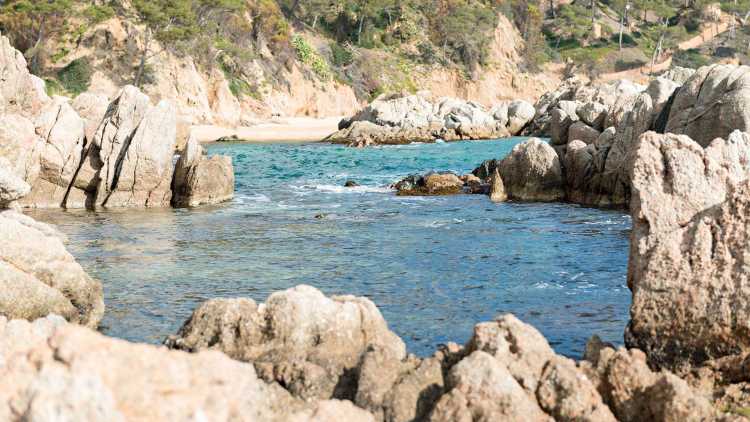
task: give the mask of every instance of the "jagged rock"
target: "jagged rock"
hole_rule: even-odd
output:
[[[207,158],[203,149],[191,135],[175,166],[172,188],[173,192],[172,205],[190,207],[208,204],[215,204],[233,199],[235,180],[231,157],[227,156],[215,156]]]
[[[561,101],[558,105],[558,107],[552,111],[550,128],[551,140],[550,142],[554,145],[565,145],[568,141],[568,131],[571,125],[579,119],[576,111],[579,105],[579,103],[572,101]]]
[[[12,203],[25,196],[29,193],[31,189],[29,185],[19,177],[12,171],[12,167],[10,163],[7,159],[0,157],[0,209],[9,208]]]
[[[394,185],[398,195],[410,196],[449,195],[459,194],[463,192],[465,182],[455,174],[448,172],[439,173],[431,172],[422,176],[418,175],[411,175],[400,181]]]
[[[565,80],[555,89],[544,94],[537,102],[534,106],[536,111],[535,116],[528,128],[523,132],[528,135],[539,136],[548,136],[550,133],[550,127],[552,119],[552,112],[558,108],[559,101],[572,101],[576,99],[576,92],[580,90],[584,86],[584,82],[576,76]]]
[[[523,100],[517,100],[511,102],[508,106],[508,119],[507,128],[509,133],[514,136],[519,134],[534,117],[536,112],[533,105]]]
[[[548,421],[552,419],[539,408],[536,402],[515,380],[506,367],[490,354],[480,351],[476,351],[452,367],[446,381],[447,393],[442,396],[431,413],[429,420],[433,422],[498,421]]]
[[[0,115],[0,156],[6,159],[11,163],[14,174],[22,179],[31,186],[36,180],[39,174],[39,157],[42,149],[43,141],[36,135],[33,123],[23,116],[16,114],[7,114],[5,115]]]
[[[14,211],[0,211],[0,314],[12,318],[34,319],[53,313],[61,315],[70,321],[91,327],[96,327],[101,319],[104,309],[102,287],[99,282],[90,278],[64,247],[64,237],[53,228]]]
[[[71,104],[73,108],[85,122],[85,131],[87,142],[93,141],[97,129],[100,123],[104,118],[107,112],[110,102],[106,96],[94,93],[84,92],[77,96]]]
[[[508,197],[502,178],[499,173],[496,167],[491,177],[489,194],[491,202],[503,202],[507,201]]]
[[[706,146],[716,138],[726,138],[733,130],[750,131],[750,67],[734,65],[712,65],[699,68],[684,84],[676,94],[670,112],[665,132],[686,135],[702,146]]]
[[[587,421],[594,422],[617,421],[611,411],[602,401],[601,397],[592,383],[576,366],[573,361],[556,355],[546,363],[543,370],[536,393],[537,400],[544,411],[551,415],[559,422],[582,422]]]
[[[594,156],[596,153],[596,147],[594,144],[586,145],[584,142],[576,140],[568,143],[564,163],[566,183],[565,182],[567,200],[574,203],[582,203],[597,202],[597,199],[589,199],[592,195],[592,176],[594,176],[598,169],[594,168]]]
[[[596,102],[587,102],[578,107],[576,111],[578,116],[584,123],[598,131],[604,130],[604,123],[609,109],[606,105]]]
[[[689,78],[695,74],[696,70],[691,68],[687,68],[678,66],[676,66],[663,73],[660,77],[670,80],[678,84],[678,85],[682,85],[689,80]]]
[[[45,92],[44,83],[41,79],[29,73],[26,61],[22,53],[13,48],[8,38],[0,34],[0,82],[0,114],[18,113],[26,117],[33,117],[50,99]]]
[[[584,142],[586,144],[590,144],[596,141],[599,137],[601,133],[599,131],[580,121],[577,121],[572,123],[568,129],[568,143],[576,140]]]
[[[653,105],[653,113],[656,117],[661,113],[676,91],[681,85],[669,79],[663,77],[659,77],[651,81],[647,89],[647,92],[651,97]]]
[[[357,391],[354,402],[359,406],[371,412],[379,420],[390,422],[405,422],[424,419],[430,412],[433,405],[443,392],[443,376],[441,362],[435,358],[419,359],[410,355],[404,360],[385,349],[374,348],[366,352],[358,369]]]
[[[277,421],[310,422],[324,420],[373,421],[372,416],[348,402],[326,401],[307,403],[294,398],[278,385],[267,384],[258,378],[252,365],[235,361],[221,353],[210,351],[192,354],[112,339],[85,328],[65,324],[54,318],[29,323],[22,321],[6,321],[0,316],[0,372],[5,380],[14,380],[0,386],[0,419],[11,422],[26,420],[105,420],[109,421],[150,420]]]
[[[533,138],[514,147],[508,156],[503,159],[497,166],[509,198],[524,201],[556,201],[564,198],[563,179],[561,163],[555,150],[546,142]]]
[[[627,345],[645,350],[652,364],[682,372],[687,366],[699,364],[706,360],[746,351],[750,342],[748,336],[750,319],[743,298],[750,293],[747,289],[746,251],[750,190],[746,181],[750,167],[750,135],[734,131],[727,140],[717,139],[704,149],[686,136],[660,135],[650,132],[641,137],[633,170],[633,199],[631,205],[633,227],[628,275],[628,283],[633,293],[630,322],[625,337]]]
[[[299,286],[288,290],[271,295],[265,303],[258,306],[250,299],[212,300],[199,307],[176,335],[168,338],[169,347],[192,351],[208,349],[220,350],[235,359],[254,363],[261,377],[269,381],[278,381],[296,396],[304,398],[353,398],[356,391],[356,369],[367,349],[380,347],[400,361],[406,357],[404,342],[389,330],[378,309],[368,299],[349,296],[325,297],[320,291],[308,286]]]

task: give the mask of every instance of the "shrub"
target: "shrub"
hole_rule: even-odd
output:
[[[44,80],[45,82],[45,90],[48,96],[63,95],[65,94],[65,90],[61,84],[57,80],[50,78],[48,78]]]
[[[74,60],[58,72],[58,80],[67,92],[75,96],[87,90],[90,84],[93,71],[89,62],[86,58],[80,58],[75,60]]]
[[[332,56],[333,64],[340,67],[350,65],[354,60],[354,56],[351,50],[348,46],[341,46],[339,43],[333,42],[330,45]]]
[[[699,49],[690,49],[688,50],[684,50],[676,51],[673,56],[673,65],[677,66],[693,68],[697,68],[706,65],[710,64],[710,59],[703,54]]]
[[[111,18],[115,15],[115,11],[111,6],[107,5],[89,5],[83,12],[84,16],[88,19],[91,24],[95,25]]]
[[[291,42],[296,52],[298,59],[303,63],[311,67],[314,73],[318,75],[322,79],[327,80],[331,79],[331,72],[328,64],[302,36],[298,35],[294,35]]]

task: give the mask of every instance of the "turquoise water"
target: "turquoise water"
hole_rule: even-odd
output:
[[[235,161],[237,198],[226,205],[190,210],[106,211],[37,211],[31,215],[56,224],[71,238],[69,249],[92,275],[103,281],[107,308],[102,330],[111,335],[137,341],[156,342],[175,332],[198,304],[210,298],[247,296],[262,302],[270,293],[303,283],[316,286],[328,294],[352,294],[370,297],[413,353],[430,355],[437,344],[452,341],[462,343],[468,339],[475,323],[509,311],[540,329],[558,352],[579,357],[588,337],[594,333],[619,344],[627,321],[630,295],[625,283],[630,219],[623,212],[599,210],[564,204],[493,204],[484,196],[423,197],[413,198],[397,197],[386,186],[411,173],[435,169],[467,173],[485,159],[503,157],[520,139],[508,141],[470,142],[359,149],[327,145],[288,145],[226,144],[209,146],[210,153],[230,154]],[[348,179],[356,180],[363,188],[341,188]]]

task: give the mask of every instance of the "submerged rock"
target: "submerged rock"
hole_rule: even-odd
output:
[[[199,143],[191,135],[175,166],[172,186],[173,192],[172,205],[179,207],[192,207],[201,205],[221,203],[232,199],[234,195],[235,178],[231,157],[227,156],[218,156],[206,157],[205,152]]]
[[[405,178],[398,182],[394,186],[398,195],[410,196],[452,195],[464,193],[464,187],[467,183],[458,176],[449,172],[439,173],[431,172],[424,175],[412,175]],[[471,184],[477,181],[472,179]]]

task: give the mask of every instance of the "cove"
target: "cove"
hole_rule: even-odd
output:
[[[393,331],[404,339],[410,352],[426,356],[438,343],[467,341],[475,324],[509,311],[541,331],[558,353],[579,358],[588,337],[593,334],[620,345],[628,316],[630,293],[626,285],[626,275],[630,219],[624,211],[587,208],[569,204],[513,203],[492,204],[486,196],[398,197],[387,186],[406,175],[435,169],[466,173],[486,159],[503,157],[524,137],[507,140],[409,145],[360,149],[320,144],[218,144],[206,146],[210,154],[232,155],[236,174],[236,197],[232,202],[216,207],[192,209],[78,211],[38,210],[29,213],[32,217],[55,224],[72,240],[67,247],[89,274],[103,282],[107,309],[101,328],[106,334],[134,341],[157,343],[176,331],[197,305],[213,297],[249,297],[261,302],[272,292],[307,283],[329,294],[365,295],[376,303]],[[344,189],[346,180],[354,180],[362,186]]]

